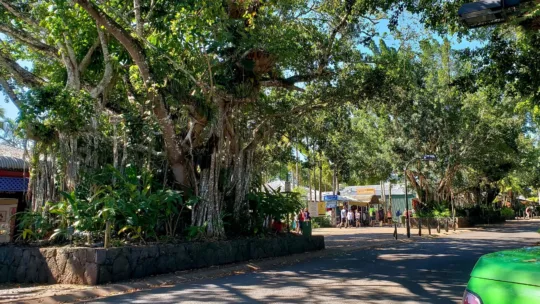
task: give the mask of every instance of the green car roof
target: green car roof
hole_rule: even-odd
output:
[[[471,277],[521,284],[540,286],[540,247],[531,247],[497,252],[485,255],[481,257],[475,266],[471,274]]]

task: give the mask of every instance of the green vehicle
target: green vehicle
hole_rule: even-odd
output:
[[[478,261],[473,269],[472,273],[463,297],[463,304],[522,304],[540,303],[540,247],[525,248],[496,252],[482,256]]]

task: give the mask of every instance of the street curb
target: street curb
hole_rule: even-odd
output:
[[[121,283],[102,285],[79,290],[68,291],[64,294],[56,294],[51,296],[47,296],[14,300],[0,301],[0,303],[32,304],[75,303],[95,299],[167,287],[171,287],[176,284],[188,283],[199,280],[211,278],[219,278],[227,276],[238,275],[272,269],[278,267],[286,266],[322,258],[342,256],[354,251],[359,251],[391,246],[399,246],[415,242],[419,240],[430,238],[437,238],[445,235],[426,235],[420,237],[416,236],[409,239],[405,238],[386,240],[363,246],[357,246],[334,248],[281,257],[250,261],[237,264],[228,265],[178,272],[171,274],[165,274],[133,281]],[[458,234],[464,232],[468,232],[468,230],[459,230],[450,234]]]

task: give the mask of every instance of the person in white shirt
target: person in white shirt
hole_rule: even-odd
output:
[[[347,212],[347,210],[343,207],[342,206],[341,213],[341,221],[339,225],[340,229],[346,224]]]
[[[347,215],[348,223],[348,227],[354,227],[354,212],[351,210],[349,210]]]

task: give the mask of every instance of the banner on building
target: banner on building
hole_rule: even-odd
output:
[[[374,195],[376,194],[376,190],[373,188],[358,188],[356,192],[357,192],[357,195]]]

